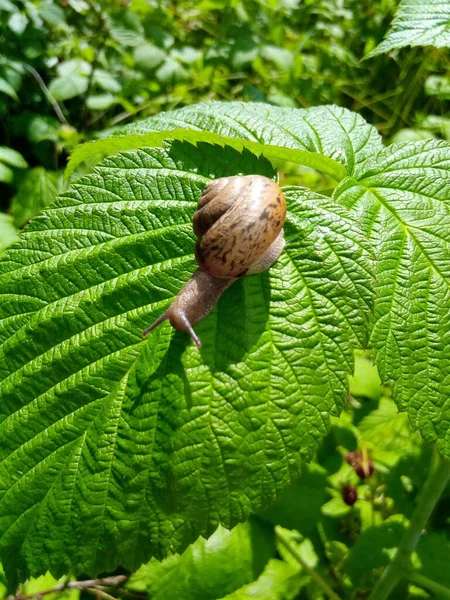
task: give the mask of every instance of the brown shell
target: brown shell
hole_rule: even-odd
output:
[[[218,179],[208,184],[198,204],[199,208],[194,217],[194,230],[199,239],[196,245],[196,259],[200,266],[213,276],[221,278],[232,277],[239,277],[245,274],[252,264],[266,252],[280,233],[285,222],[286,204],[284,196],[278,185],[268,178],[258,175],[250,175]]]

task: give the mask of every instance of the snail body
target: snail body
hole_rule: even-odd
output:
[[[194,232],[198,238],[195,248],[195,255],[199,268],[182,288],[168,309],[143,333],[144,337],[165,320],[169,320],[174,329],[188,332],[197,346],[201,347],[201,341],[195,333],[192,326],[204,318],[211,312],[224,290],[238,278],[248,274],[260,273],[268,269],[278,258],[284,247],[283,227],[286,213],[286,205],[283,193],[277,184],[268,178],[258,175],[225,177],[211,181],[206,187],[198,203],[198,209],[194,215],[193,222]]]

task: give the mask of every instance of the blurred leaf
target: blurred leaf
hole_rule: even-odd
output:
[[[361,533],[356,542],[350,549],[347,566],[349,575],[352,581],[355,586],[365,585],[370,587],[371,582],[371,571],[387,565],[391,560],[405,529],[405,525],[400,516],[396,515],[387,519],[383,523],[376,526],[370,527]]]
[[[134,47],[140,45],[143,41],[144,32],[143,27],[137,15],[129,10],[123,10],[106,15],[109,27],[110,36],[121,45]]]
[[[236,526],[231,532],[219,526],[215,533],[207,540],[200,538],[181,555],[174,555],[160,562],[154,559],[139,569],[130,579],[127,585],[128,590],[147,591],[152,600],[165,600],[170,597],[179,600],[214,600],[241,587],[246,584],[255,580],[260,574],[275,551],[273,531],[255,520]]]
[[[293,488],[287,488],[282,494],[279,500],[271,507],[262,513],[261,517],[276,525],[280,525],[285,528],[298,530],[303,535],[307,537],[316,527],[321,515],[321,508],[327,498],[326,486],[327,478],[325,469],[316,463],[303,465],[300,479]]]
[[[283,71],[287,71],[291,69],[293,65],[293,56],[291,52],[287,49],[275,46],[267,45],[262,48],[261,52],[261,56],[266,60],[273,62],[279,69]]]
[[[0,255],[2,254],[5,248],[6,248],[18,239],[18,231],[16,230],[12,216],[6,214],[0,211]],[[1,171],[1,165],[0,167],[0,173]]]
[[[415,128],[415,129],[404,128],[398,130],[392,137],[389,141],[393,144],[411,141],[412,142],[418,141],[426,139],[434,138],[433,133],[428,130],[424,129]]]
[[[86,102],[87,107],[91,110],[106,110],[113,106],[118,102],[117,98],[111,94],[101,94],[97,95],[90,95]]]
[[[18,36],[21,36],[24,32],[28,24],[28,20],[27,16],[23,13],[19,12],[14,12],[11,16],[8,21],[9,28]]]
[[[349,390],[352,396],[356,398],[361,397],[366,397],[377,400],[381,395],[382,391],[381,382],[376,365],[375,365],[371,356],[369,353],[362,351],[355,351],[355,363],[354,374],[349,377]]]
[[[298,569],[287,563],[276,559],[271,559],[267,564],[266,568],[257,580],[244,586],[232,593],[224,597],[222,600],[293,600],[298,597],[300,590],[308,583],[309,578],[299,573]]]
[[[420,563],[419,572],[432,580],[450,588],[450,571],[449,567],[450,547],[450,539],[447,533],[428,532],[421,536],[417,548],[417,552]]]
[[[26,121],[24,124],[25,128],[25,132],[30,142],[38,143],[44,140],[49,140],[55,142],[57,142],[59,138],[59,133],[61,126],[60,122],[55,118],[51,116],[31,115],[26,115]]]
[[[166,83],[176,83],[182,81],[186,79],[188,75],[187,71],[179,62],[168,57],[163,63],[156,71],[156,78],[160,81]]]
[[[57,173],[47,171],[42,167],[37,167],[28,171],[25,175],[17,190],[11,202],[11,212],[14,217],[16,226],[20,227],[52,203],[60,191],[59,178]]]
[[[120,83],[109,73],[101,69],[95,69],[94,73],[93,80],[96,84],[104,90],[111,93],[116,93],[120,91],[122,87]]]
[[[136,65],[136,67],[144,72],[148,73],[152,71],[161,64],[166,57],[166,53],[162,49],[152,44],[146,42],[142,44],[139,44],[134,50],[134,58]]]
[[[171,59],[177,60],[187,65],[191,65],[202,57],[202,52],[195,48],[188,46],[182,46],[184,47],[171,50],[170,55]]]
[[[62,25],[66,23],[65,15],[63,10],[55,1],[49,0],[41,3],[39,7],[39,15],[43,20],[51,25],[56,26]]]
[[[89,63],[83,60],[79,59],[69,59],[71,60],[64,61],[58,64],[56,69],[59,77],[85,76],[86,77],[90,75],[92,67]]]
[[[319,559],[312,543],[310,539],[303,537],[298,531],[285,529],[280,526],[276,526],[275,530],[277,537],[277,549],[282,558],[290,565],[298,571],[303,571],[303,567],[299,562],[280,540],[280,536],[296,551],[307,565],[312,568],[316,568],[319,562]]]
[[[11,183],[13,180],[14,176],[14,172],[8,167],[4,164],[0,162],[0,182],[7,183]]]
[[[390,398],[382,397],[377,408],[366,416],[359,422],[358,427],[361,434],[361,440],[370,444],[372,448],[385,451],[396,452],[399,458],[404,454],[420,448],[420,434],[413,432],[409,423],[408,415],[405,413],[399,413],[395,403]]]
[[[327,502],[321,507],[321,511],[324,516],[334,518],[340,519],[348,514],[353,510],[351,506],[347,505],[344,501],[341,496],[333,498]]]
[[[436,75],[432,75],[426,79],[424,88],[426,94],[432,96],[436,96],[441,99],[446,100],[450,99],[450,78]],[[449,42],[450,40],[450,29],[449,31]]]
[[[17,7],[15,6],[11,0],[0,0],[0,10],[2,10],[8,12],[13,12],[17,11]]]
[[[19,100],[17,95],[14,89],[5,79],[1,78],[0,79],[0,92],[1,92],[18,101]]]
[[[62,101],[84,94],[88,87],[88,78],[74,75],[75,76],[70,76],[58,77],[52,80],[48,86],[51,93],[57,101]]]
[[[27,163],[21,154],[11,148],[3,146],[0,146],[0,161],[14,167],[23,169],[28,167]]]

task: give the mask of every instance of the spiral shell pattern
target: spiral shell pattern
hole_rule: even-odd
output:
[[[274,181],[259,175],[249,175],[216,179],[207,185],[198,203],[198,209],[194,216],[193,224],[195,233],[199,239],[196,245],[196,259],[201,268],[217,278],[241,277],[246,274],[254,263],[260,260],[282,233],[286,212],[286,202],[282,191]]]

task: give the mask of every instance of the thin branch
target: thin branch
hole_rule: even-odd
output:
[[[334,592],[328,584],[314,569],[310,567],[297,550],[292,546],[290,542],[279,527],[275,527],[275,531],[276,537],[278,540],[312,578],[322,590],[331,600],[341,600],[339,596]]]
[[[56,585],[51,588],[46,590],[24,595],[21,594],[8,596],[7,600],[30,600],[44,596],[52,593],[59,592],[69,589],[87,589],[91,588],[93,589],[100,586],[118,587],[128,580],[128,575],[118,575],[99,579],[75,581],[67,581],[64,583]],[[101,590],[94,590],[98,592],[102,591],[103,595],[107,593]]]
[[[116,600],[118,599],[103,590],[98,588],[99,587],[87,587],[89,588],[85,588],[85,590],[98,598],[102,598],[106,600]]]
[[[37,82],[43,93],[52,106],[60,122],[69,125],[69,124],[60,107],[58,103],[49,90],[46,85],[39,73],[31,66],[25,63],[23,63],[24,68],[30,72],[33,76]]]

